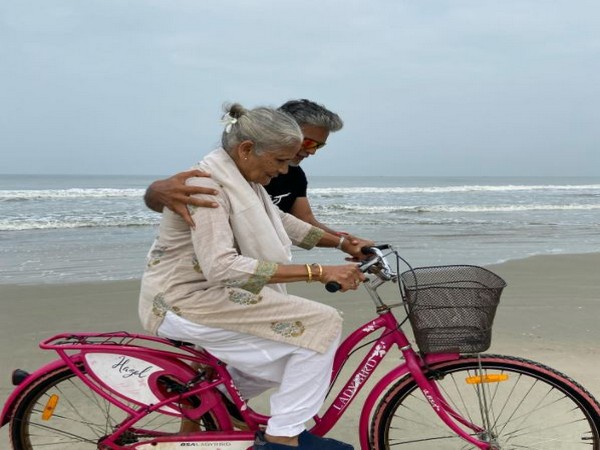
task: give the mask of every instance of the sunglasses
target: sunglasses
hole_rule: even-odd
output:
[[[315,140],[308,138],[305,137],[303,140],[302,148],[306,150],[317,150],[325,146],[327,144],[324,142],[319,142]]]

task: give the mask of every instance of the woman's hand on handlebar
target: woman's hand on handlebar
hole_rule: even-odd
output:
[[[342,287],[339,290],[343,292],[351,289],[356,290],[360,285],[360,283],[366,280],[366,276],[361,272],[356,264],[345,264],[347,265],[327,266],[322,266],[323,272],[320,280],[323,284],[327,284],[329,282],[336,282]]]

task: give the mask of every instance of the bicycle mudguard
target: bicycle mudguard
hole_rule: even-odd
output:
[[[22,393],[29,389],[30,386],[39,379],[48,373],[63,367],[67,368],[69,366],[61,359],[50,362],[38,369],[25,378],[14,390],[8,398],[3,408],[0,418],[0,427],[2,427],[10,421],[18,400]],[[73,360],[78,363],[78,358],[74,356]]]
[[[186,402],[175,394],[184,394],[187,390],[185,384],[197,376],[197,372],[188,365],[174,358],[160,357],[150,354],[145,354],[137,349],[119,348],[108,348],[99,345],[98,348],[83,349],[80,354],[88,375],[95,383],[122,398],[141,406],[150,406],[160,404],[169,398],[176,396],[177,402],[164,404],[159,409],[162,413],[178,417],[182,415],[180,402]],[[190,397],[187,401],[186,417],[197,420],[221,399],[216,394],[207,389],[198,396]]]
[[[369,449],[369,419],[374,408],[376,407],[378,398],[398,380],[404,377],[411,376],[406,365],[402,364],[387,372],[377,383],[370,392],[365,401],[361,413],[359,421],[359,432],[361,449]],[[430,365],[434,365],[439,363],[458,359],[461,356],[457,353],[441,353],[437,354],[427,354],[425,357],[425,364]]]

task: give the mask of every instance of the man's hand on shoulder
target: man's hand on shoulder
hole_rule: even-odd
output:
[[[209,207],[214,208],[218,207],[218,203],[209,200],[191,197],[196,194],[216,195],[217,191],[213,189],[204,187],[186,185],[186,179],[194,177],[210,177],[209,173],[198,170],[191,170],[176,174],[168,178],[153,182],[147,189],[144,198],[147,207],[157,212],[162,212],[163,208],[166,207],[181,216],[190,227],[194,228],[194,222],[186,205],[191,205],[199,207]]]

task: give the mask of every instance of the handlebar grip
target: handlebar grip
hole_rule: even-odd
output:
[[[326,283],[325,287],[328,292],[334,293],[340,290],[342,287],[339,283],[334,281],[331,281]]]
[[[366,255],[373,254],[374,254],[373,248],[380,250],[385,250],[390,248],[390,244],[380,244],[382,245],[366,246],[365,246],[361,248],[361,252]]]

